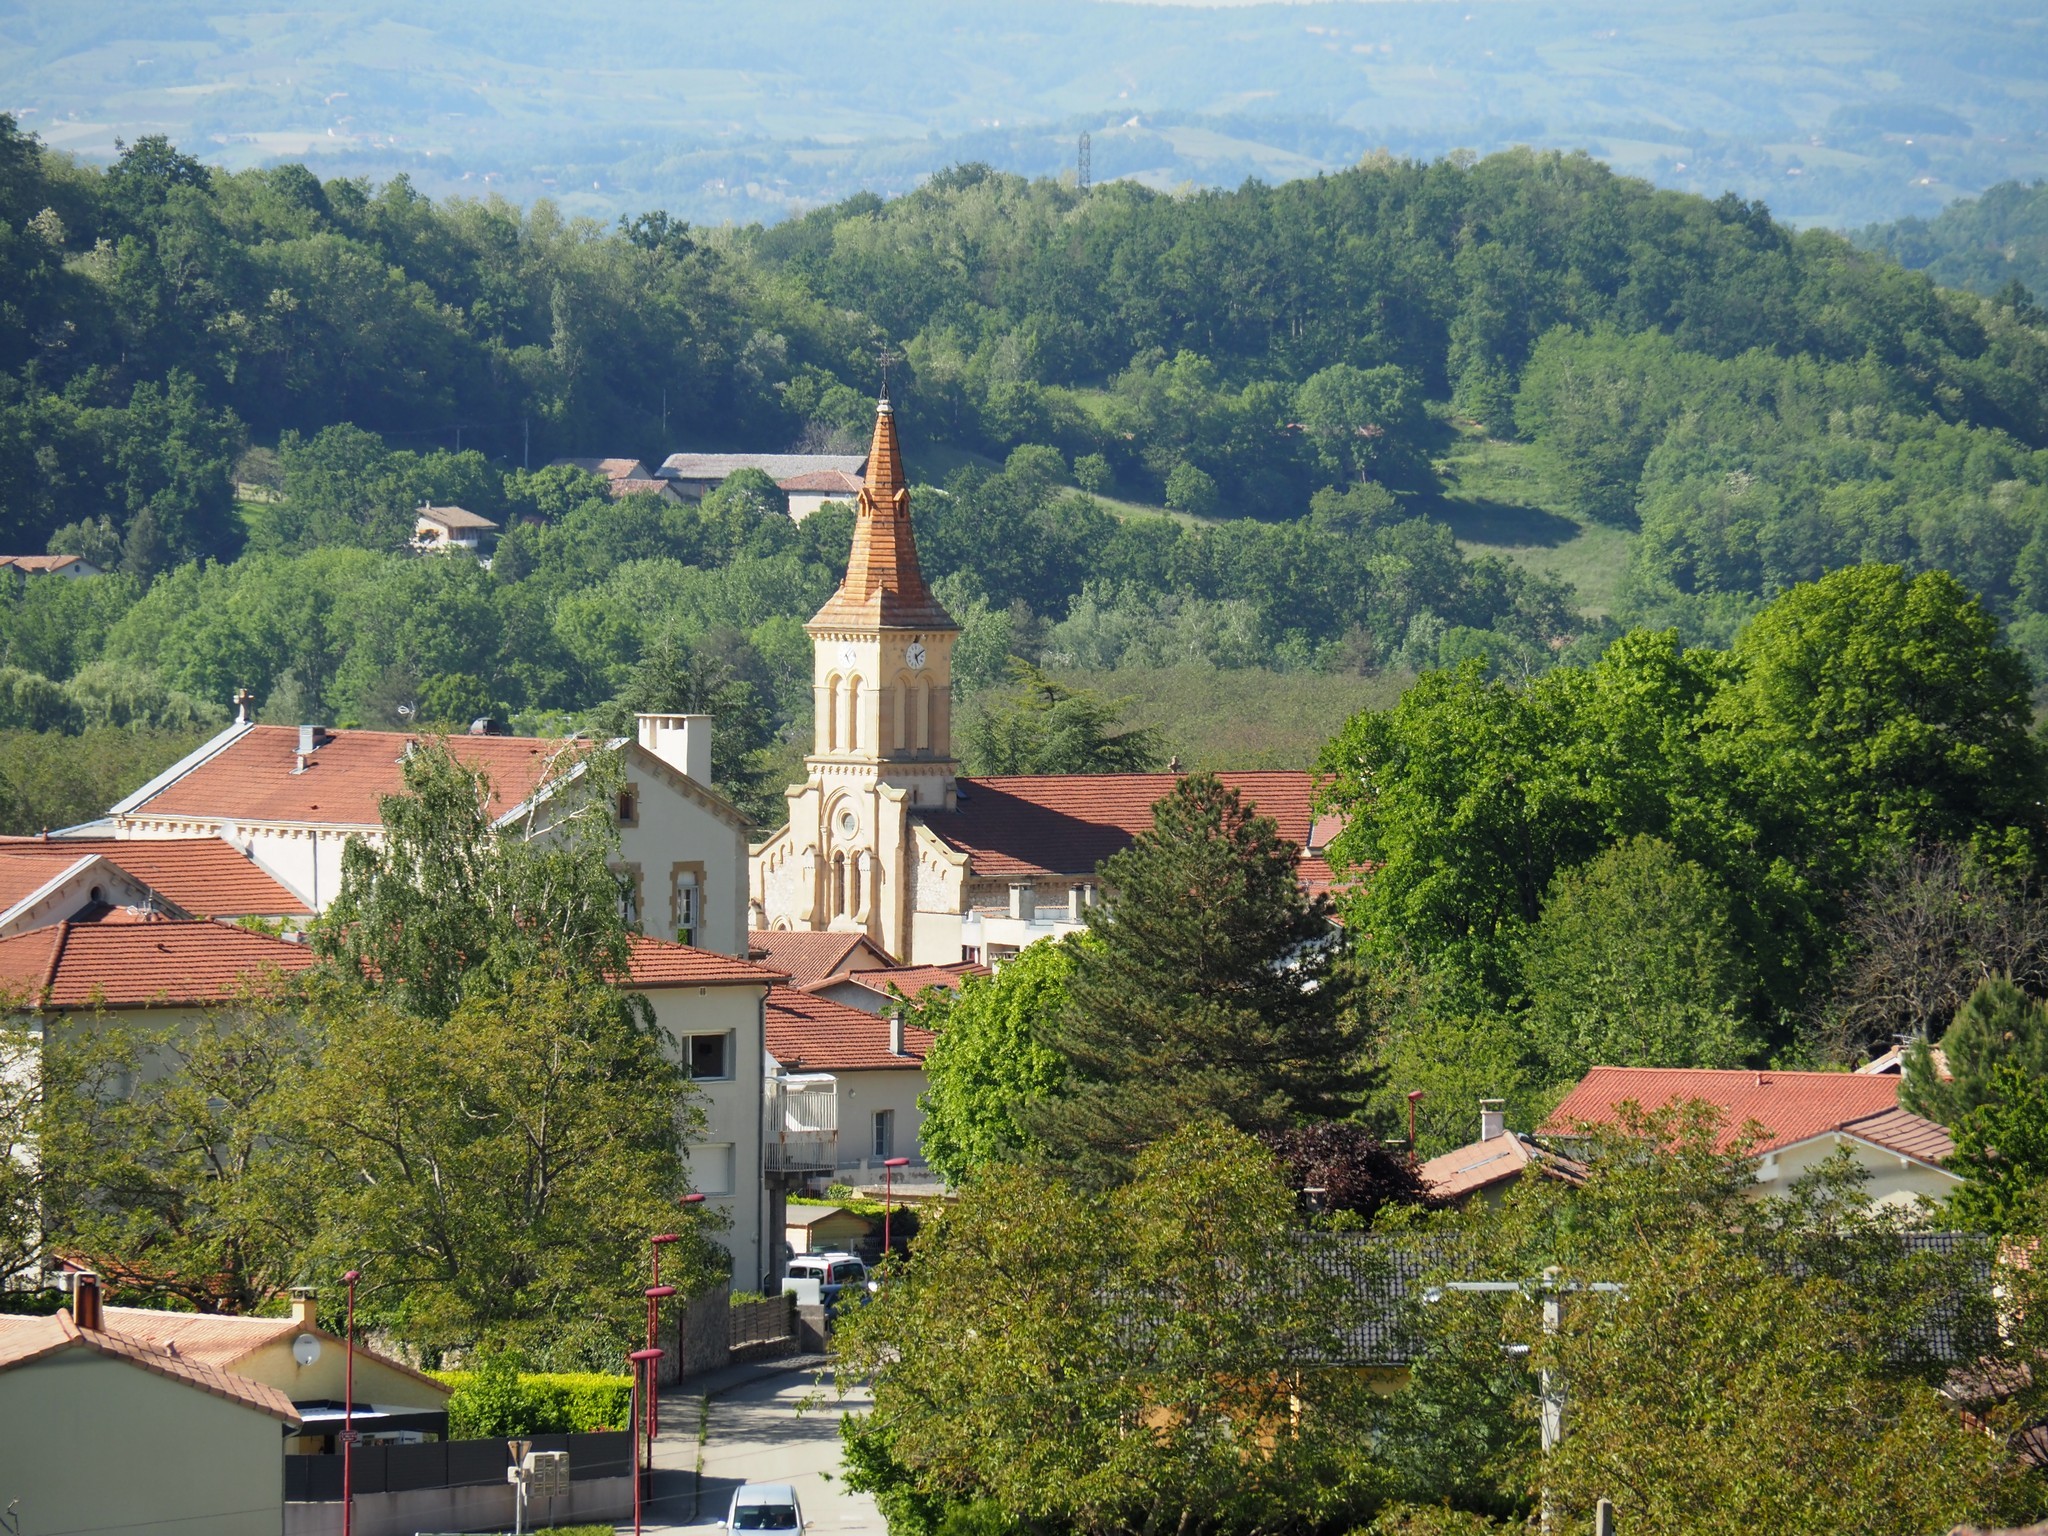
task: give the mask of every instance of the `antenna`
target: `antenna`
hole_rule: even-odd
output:
[[[1092,155],[1090,134],[1084,130],[1079,136],[1077,158],[1077,189],[1082,192],[1088,191],[1092,183]]]

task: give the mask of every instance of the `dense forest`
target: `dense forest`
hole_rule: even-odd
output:
[[[635,702],[716,701],[743,798],[771,788],[808,709],[802,621],[832,586],[848,533],[844,515],[788,523],[769,484],[737,481],[696,507],[612,500],[554,456],[863,443],[884,345],[909,434],[925,562],[963,623],[962,688],[1000,683],[1014,659],[1087,673],[1194,666],[1355,678],[1484,659],[1512,677],[1591,657],[1630,621],[1721,644],[1772,595],[1834,567],[1875,559],[1954,570],[2037,661],[2048,657],[2048,337],[2029,295],[1953,293],[1831,234],[1786,230],[1761,205],[1659,192],[1578,156],[1368,162],[1339,176],[1177,197],[1118,182],[1086,191],[959,166],[894,202],[863,195],[778,226],[697,230],[655,212],[607,228],[497,201],[430,201],[397,182],[320,181],[299,165],[224,175],[151,138],[102,171],[75,164],[0,118],[0,540],[13,550],[82,552],[115,573],[89,582],[12,581],[0,600],[0,721],[17,729],[198,731],[245,685],[268,717],[393,725],[500,713],[532,726],[600,723]],[[1554,574],[1461,545],[1445,517],[1447,455],[1478,439],[1541,465],[1569,527],[1616,530],[1626,570],[1598,620]],[[409,553],[410,510],[421,497],[457,502],[508,524],[490,566]],[[63,814],[17,790],[16,823]]]

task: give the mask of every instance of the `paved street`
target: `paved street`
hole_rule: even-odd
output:
[[[865,1392],[838,1398],[830,1371],[815,1369],[756,1374],[711,1398],[708,1437],[701,1446],[702,1486],[693,1512],[690,1469],[699,1463],[697,1399],[686,1395],[665,1394],[647,1531],[705,1531],[724,1516],[733,1490],[745,1482],[789,1482],[795,1486],[813,1536],[885,1536],[886,1528],[870,1497],[845,1491],[837,1479],[840,1463],[838,1419],[843,1410],[864,1408],[870,1400]]]

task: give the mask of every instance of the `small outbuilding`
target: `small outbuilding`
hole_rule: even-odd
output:
[[[802,1205],[793,1203],[786,1206],[785,1237],[792,1252],[796,1254],[850,1250],[873,1234],[874,1224],[867,1218],[838,1205]]]
[[[500,526],[496,521],[457,506],[439,506],[424,504],[417,509],[413,545],[421,550],[462,549],[473,552],[479,551],[486,536],[497,532]]]

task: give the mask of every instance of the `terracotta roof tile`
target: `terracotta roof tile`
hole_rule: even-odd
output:
[[[1519,1176],[1532,1165],[1551,1175],[1576,1183],[1584,1178],[1583,1166],[1543,1149],[1512,1133],[1507,1133],[1446,1152],[1421,1164],[1418,1172],[1434,1197],[1455,1200]]]
[[[0,567],[10,567],[28,574],[48,574],[63,570],[77,564],[89,564],[81,556],[73,554],[52,555],[44,554],[0,557]]]
[[[252,860],[218,837],[188,838],[0,838],[0,867],[29,858],[43,860],[53,875],[57,864],[95,855],[105,858],[188,914],[196,916],[307,916],[311,910]],[[0,894],[0,911],[8,904]]]
[[[611,457],[607,458],[558,458],[551,461],[548,467],[566,466],[601,476],[612,481],[649,478],[644,462],[634,458]]]
[[[148,799],[127,809],[131,816],[185,816],[279,822],[376,826],[382,797],[403,792],[401,759],[408,745],[429,739],[415,734],[341,729],[330,733],[297,773],[298,728],[256,725]],[[556,754],[587,749],[590,744],[537,738],[452,736],[445,741],[455,759],[486,771],[493,783],[492,811],[500,815],[525,801],[542,782]]]
[[[306,947],[227,924],[203,920],[116,924],[81,924],[62,922],[0,941],[0,986],[43,1008],[209,1005],[233,999],[244,977],[255,978],[270,970],[293,972],[311,967],[317,959]]]
[[[446,505],[421,507],[415,510],[416,521],[426,521],[451,530],[494,530],[501,525],[496,521],[458,506]]]
[[[1631,1101],[1651,1112],[1696,1098],[1723,1110],[1722,1146],[1732,1145],[1751,1120],[1763,1126],[1766,1134],[1748,1151],[1759,1155],[1897,1109],[1899,1077],[1827,1072],[1595,1067],[1566,1096],[1544,1124],[1546,1134],[1568,1134],[1580,1123],[1613,1124],[1621,1104]]]
[[[768,1053],[788,1071],[827,1072],[920,1067],[934,1037],[931,1032],[911,1025],[904,1028],[904,1055],[894,1055],[889,1049],[891,1024],[881,1016],[788,987],[775,987],[768,996],[765,1021]]]
[[[676,495],[673,484],[670,480],[651,477],[621,477],[609,481],[609,494],[615,499],[638,494],[666,495],[672,497]]]
[[[65,858],[54,860],[15,856],[5,840],[0,840],[0,912],[8,911],[58,878],[68,868],[90,857],[88,852],[76,852]]]
[[[317,1326],[304,1326],[290,1317],[255,1317],[169,1312],[153,1309],[105,1306],[102,1310],[108,1330],[161,1350],[174,1343],[178,1357],[227,1371],[251,1353],[278,1340],[309,1332],[324,1341],[340,1347],[342,1339]],[[447,1395],[453,1389],[389,1356],[368,1348],[358,1335],[355,1348],[359,1358],[371,1358]]]
[[[635,934],[632,938],[630,983],[639,988],[691,985],[740,984],[781,984],[790,979],[782,970],[717,953]]]
[[[950,846],[969,855],[971,872],[981,878],[1021,878],[1041,875],[1086,876],[1152,825],[1153,807],[1181,781],[1174,773],[1058,775],[961,778],[957,809],[918,812],[925,825]],[[1273,770],[1219,774],[1222,783],[1239,792],[1258,813],[1274,820],[1281,836],[1306,850],[1298,865],[1304,885],[1317,892],[1328,889],[1333,876],[1321,849],[1335,830],[1330,818],[1317,819],[1312,811],[1317,784],[1307,772]]]
[[[894,988],[910,999],[933,987],[957,992],[970,976],[986,977],[993,974],[989,967],[976,962],[955,962],[947,964],[889,967],[847,972],[810,983],[806,991],[851,982],[887,997]]]
[[[1845,1122],[1839,1130],[1921,1161],[1944,1165],[1955,1152],[1955,1143],[1948,1128],[1904,1109],[1893,1108],[1865,1118]]]
[[[835,469],[828,469],[794,475],[777,481],[778,488],[785,492],[806,492],[842,495],[857,495],[864,484],[861,475]]]
[[[296,1425],[301,1419],[287,1396],[279,1390],[117,1331],[79,1329],[67,1311],[44,1317],[0,1317],[0,1370],[21,1366],[71,1348],[86,1348]]]
[[[665,459],[659,472],[662,478],[696,481],[721,481],[743,469],[759,469],[777,481],[798,475],[824,471],[836,471],[858,476],[863,472],[868,459],[860,454],[695,453],[678,452]]]
[[[829,931],[750,930],[748,937],[750,952],[764,958],[767,964],[788,974],[794,985],[803,986],[841,973],[863,948],[883,966],[892,962],[865,934]]]
[[[879,404],[865,478],[858,497],[855,529],[845,577],[835,593],[811,619],[810,629],[872,628],[951,631],[958,627],[928,588],[918,562],[912,525],[910,497],[891,406],[885,397]]]

